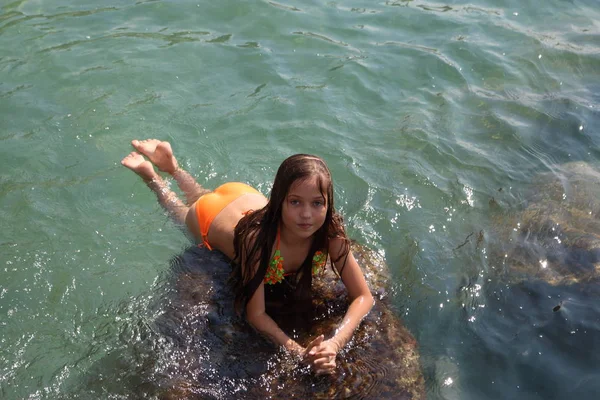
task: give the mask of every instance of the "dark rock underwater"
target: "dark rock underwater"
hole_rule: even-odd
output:
[[[163,306],[165,311],[154,321],[155,328],[168,344],[150,367],[152,379],[143,385],[147,396],[166,399],[271,398],[366,398],[421,399],[425,397],[424,380],[421,371],[416,341],[390,307],[387,290],[388,281],[387,267],[380,256],[354,244],[353,251],[363,270],[376,299],[376,304],[357,330],[352,340],[337,357],[337,371],[336,375],[317,377],[256,333],[236,315],[233,309],[232,295],[227,280],[230,269],[228,261],[218,252],[210,252],[202,248],[190,248],[172,261],[173,291]],[[309,327],[297,327],[292,335],[302,344],[321,334],[329,338],[343,317],[347,304],[344,286],[328,265],[326,273],[313,281],[313,296],[314,318]]]

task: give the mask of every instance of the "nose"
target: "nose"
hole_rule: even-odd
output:
[[[306,206],[305,206],[301,208],[300,216],[301,218],[306,219],[310,218],[311,214],[310,212],[310,208]]]

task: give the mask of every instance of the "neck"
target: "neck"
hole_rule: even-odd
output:
[[[280,241],[288,245],[293,244],[293,246],[303,246],[310,245],[314,239],[314,235],[309,236],[311,237],[303,238],[295,235],[291,232],[280,228]]]

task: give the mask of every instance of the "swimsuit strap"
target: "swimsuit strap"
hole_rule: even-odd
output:
[[[268,265],[263,281],[266,284],[274,284],[282,282],[285,276],[292,275],[295,273],[285,273],[283,265],[284,259],[281,255],[280,250],[280,229],[278,228],[276,239],[275,251],[273,256]],[[311,264],[311,271],[313,275],[315,275],[323,271],[327,261],[327,253],[319,250],[313,256]]]
[[[282,282],[284,278],[283,257],[281,256],[279,248],[280,244],[280,231],[278,227],[277,235],[277,239],[275,251],[273,257],[270,261],[265,274],[263,281],[266,284],[273,284]]]
[[[312,274],[314,275],[318,273],[323,270],[326,264],[327,260],[327,253],[319,250],[320,251],[316,251],[313,257],[312,262]]]

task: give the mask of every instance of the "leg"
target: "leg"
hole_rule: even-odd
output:
[[[151,163],[147,161],[138,153],[132,152],[121,161],[122,164],[133,171],[141,177],[151,190],[155,193],[160,204],[178,224],[185,225],[185,221],[188,209],[173,191],[170,190],[166,183],[155,171]]]
[[[196,182],[196,181],[190,174],[179,167],[176,159],[173,154],[171,146],[168,142],[162,142],[156,139],[149,139],[144,141],[132,140],[133,147],[148,158],[161,171],[171,174],[186,197],[187,206],[190,206],[202,195],[210,192],[210,190],[204,188]]]
[[[197,182],[188,172],[178,167],[172,174],[173,177],[176,181],[179,187],[184,193],[186,197],[186,202],[188,206],[192,206],[203,194],[211,193],[211,190],[204,188],[200,185]]]

